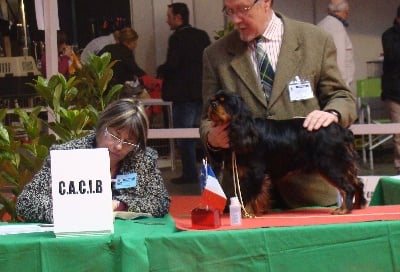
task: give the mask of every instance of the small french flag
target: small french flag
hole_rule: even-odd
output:
[[[227,199],[225,194],[211,167],[204,158],[202,166],[200,173],[201,187],[202,191],[201,200],[201,205],[216,208],[222,212],[225,207]]]

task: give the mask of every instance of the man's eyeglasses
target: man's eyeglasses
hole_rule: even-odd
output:
[[[234,15],[235,14],[238,16],[243,16],[247,15],[247,14],[254,6],[258,1],[259,0],[255,0],[252,5],[251,5],[247,7],[243,7],[235,9],[228,8],[225,6],[222,11],[226,16],[230,16],[230,17]]]
[[[139,146],[140,145],[125,141],[124,141],[118,137],[108,131],[108,130],[107,126],[104,130],[104,132],[105,136],[112,140],[114,143],[115,144],[121,144],[125,146],[127,146],[134,147],[135,149],[139,147]]]

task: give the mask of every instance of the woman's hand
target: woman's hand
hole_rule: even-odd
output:
[[[118,200],[112,200],[112,208],[114,212],[119,206],[120,205],[120,201]]]
[[[71,58],[73,54],[73,50],[71,45],[67,45],[64,47],[63,54],[63,55],[67,56]]]

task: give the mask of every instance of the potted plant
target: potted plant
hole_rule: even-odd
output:
[[[99,114],[110,102],[118,98],[122,85],[108,86],[113,74],[112,67],[116,62],[110,62],[111,57],[108,52],[100,56],[95,56],[68,80],[61,74],[55,74],[48,80],[40,76],[30,84],[36,91],[43,104],[27,111],[26,109],[16,108],[13,113],[21,120],[18,125],[6,125],[5,118],[7,114],[7,109],[0,109],[0,188],[4,188],[0,192],[0,220],[20,221],[15,212],[16,199],[23,188],[32,178],[35,173],[40,169],[47,155],[52,144],[65,142],[75,138],[84,136],[94,129],[97,123]],[[45,120],[39,116],[44,110],[50,117]]]
[[[6,114],[6,109],[0,109],[0,188],[4,188],[0,193],[0,220],[13,221],[18,221],[15,209],[16,198],[22,190],[25,185],[30,181],[34,174],[41,166],[48,153],[48,147],[56,141],[55,135],[44,134],[40,134],[41,128],[41,122],[38,116],[42,107],[37,107],[29,113],[17,108],[15,112],[21,119],[21,126],[14,127],[2,125]],[[27,133],[19,136],[18,132],[22,130]]]

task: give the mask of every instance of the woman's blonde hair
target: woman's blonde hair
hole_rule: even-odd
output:
[[[138,39],[138,35],[136,31],[129,27],[128,27],[121,29],[119,32],[119,40],[121,43],[135,41]]]

